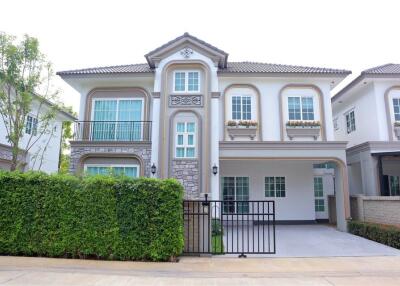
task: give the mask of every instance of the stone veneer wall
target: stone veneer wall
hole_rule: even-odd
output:
[[[80,159],[83,155],[101,153],[113,154],[111,153],[132,155],[133,154],[139,156],[143,160],[144,166],[140,166],[144,169],[144,175],[149,178],[151,174],[151,144],[145,145],[134,146],[134,144],[131,146],[121,146],[91,145],[84,146],[82,145],[74,145],[72,142],[71,146],[70,169],[70,173],[76,173],[79,168]]]
[[[374,196],[369,196],[357,195],[355,196],[351,196],[351,214],[352,218],[357,220],[369,222],[387,224],[400,225],[400,197]]]
[[[0,144],[0,158],[2,161],[0,166],[0,170],[2,168],[9,170],[10,166],[11,166],[12,156],[12,150],[10,146],[4,144]],[[23,165],[22,169],[26,168],[25,167],[26,161],[27,159],[26,152],[25,152],[21,150],[21,151],[18,156],[18,160],[21,162],[25,162]]]
[[[12,160],[12,152],[11,147],[10,147],[6,145],[0,144],[0,159],[7,160]]]
[[[196,160],[172,160],[172,176],[181,182],[184,187],[185,193],[185,199],[200,199],[200,185],[199,180],[200,182],[199,162]]]

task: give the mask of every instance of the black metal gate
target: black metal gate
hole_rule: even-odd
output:
[[[184,254],[239,254],[239,257],[245,257],[245,254],[276,254],[275,219],[275,201],[233,201],[207,200],[207,196],[204,200],[186,200],[183,202],[184,214],[184,223],[185,241]]]

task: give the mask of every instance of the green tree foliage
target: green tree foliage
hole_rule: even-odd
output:
[[[1,32],[0,35],[0,118],[4,121],[7,134],[6,136],[12,148],[12,159],[11,170],[22,169],[25,162],[23,158],[24,152],[29,152],[32,147],[46,134],[52,137],[53,128],[52,123],[58,109],[58,105],[48,103],[56,99],[57,92],[50,92],[51,80],[53,73],[51,66],[39,49],[39,43],[37,39],[26,35],[20,42],[16,43],[16,38]],[[35,115],[38,120],[38,127],[35,136],[32,132],[30,137],[24,142],[21,140],[24,134],[25,125],[27,116],[32,110],[33,102],[37,105],[35,109]],[[38,149],[37,154],[34,154],[33,160],[37,161],[40,168],[47,145]]]

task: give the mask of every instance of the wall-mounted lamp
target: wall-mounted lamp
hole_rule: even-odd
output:
[[[218,172],[218,168],[214,163],[214,166],[212,168],[212,172],[215,176]]]
[[[154,163],[153,163],[151,167],[151,173],[154,175],[156,173],[156,169],[157,169]]]

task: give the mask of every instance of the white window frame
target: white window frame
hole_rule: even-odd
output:
[[[395,99],[399,101],[400,103],[400,97],[396,96],[395,96],[393,97],[392,98],[392,103],[393,117],[395,122],[400,122],[400,120],[396,120],[396,113],[394,107],[395,107],[394,102]],[[397,113],[400,117],[400,112],[398,113]],[[400,105],[399,106],[400,108]]]
[[[315,212],[325,212],[326,210],[326,202],[325,198],[324,185],[323,176],[314,176],[313,181],[314,200],[314,206]],[[319,179],[321,180],[321,184],[322,190],[321,188],[322,195],[320,196],[318,196],[315,194],[316,190],[315,179]],[[317,201],[322,201],[323,205],[323,210],[317,210],[317,206]],[[318,206],[322,206],[320,205],[318,205]]]
[[[333,126],[335,131],[339,130],[340,129],[339,127],[339,123],[338,119],[339,121],[338,117],[337,117],[333,119]]]
[[[247,212],[238,212],[238,203],[234,203],[233,205],[234,211],[232,212],[225,212],[228,214],[241,214],[245,215],[249,213],[250,211],[250,204],[246,201],[250,201],[250,194],[251,192],[250,187],[251,185],[250,180],[250,176],[244,175],[225,175],[221,177],[220,184],[220,193],[222,200],[222,207],[228,207],[229,209],[229,204],[236,201],[244,201],[242,206],[241,207],[247,208]],[[225,200],[224,189],[224,182],[221,178],[234,178],[234,192],[233,194],[234,200]],[[237,179],[239,178],[247,178],[247,183],[248,183],[247,187],[248,191],[247,195],[248,199],[247,200],[243,199],[242,200],[238,200],[238,192]],[[226,211],[223,208],[224,212]]]
[[[316,116],[315,101],[314,96],[310,95],[298,96],[300,95],[292,95],[294,96],[289,95],[288,97],[287,95],[287,114],[288,120],[294,121],[298,120],[305,121],[314,121],[316,120]],[[290,119],[289,104],[289,98],[299,98],[300,100],[300,119]],[[313,110],[313,119],[303,119],[303,104],[302,99],[304,98],[309,98],[312,100]]]
[[[95,102],[98,101],[117,101],[116,120],[115,118],[116,123],[118,121],[119,109],[119,102],[122,100],[139,100],[142,102],[141,117],[141,121],[145,120],[144,119],[144,99],[140,97],[108,97],[106,98],[96,98],[92,99],[91,114],[91,121],[94,121],[94,110]]]
[[[26,116],[25,129],[25,134],[36,136],[37,136],[38,126],[39,124],[38,119],[35,115],[29,114]],[[32,119],[29,124],[29,133],[28,130],[28,118],[30,117]],[[37,122],[34,124],[35,120]]]
[[[116,125],[119,121],[118,119],[119,111],[119,105],[120,101],[125,100],[136,100],[141,101],[141,120],[139,121],[144,121],[144,98],[138,97],[109,97],[105,98],[94,98],[92,99],[91,112],[91,121],[94,121],[94,111],[95,102],[98,101],[117,101],[117,103],[115,121]],[[140,135],[143,139],[143,135],[144,129],[142,125],[140,132],[141,130],[141,134]],[[119,128],[115,128],[115,132],[114,137],[115,139]],[[90,132],[90,136],[93,136],[93,133],[91,129]],[[90,124],[90,128],[93,128],[93,124]],[[94,138],[90,138],[91,141]]]
[[[175,131],[175,158],[178,159],[193,159],[197,158],[197,140],[196,136],[197,132],[197,125],[196,121],[190,121],[178,120],[175,124],[174,129],[175,127],[174,133]],[[187,127],[188,123],[193,123],[194,125],[194,132],[189,132],[187,131]],[[193,148],[194,150],[194,156],[192,157],[188,157],[187,154],[187,149],[189,148]],[[184,123],[184,131],[182,132],[178,132],[177,127],[180,123]],[[183,148],[184,152],[184,156],[182,157],[178,157],[178,154],[177,149],[179,148]],[[183,145],[178,145],[178,139],[179,135],[183,135]],[[193,145],[188,145],[188,141],[189,135],[193,135]]]
[[[287,183],[286,176],[264,176],[264,197],[267,198],[279,198],[277,199],[283,198],[281,199],[287,198]],[[266,191],[267,193],[266,187],[266,183],[265,185],[266,178],[274,178],[274,188],[273,193],[274,191],[274,196],[266,196]],[[276,189],[277,183],[276,178],[282,178],[284,179],[284,183],[285,187],[283,191],[284,192],[284,196],[277,196],[277,187]],[[282,190],[278,190],[281,192],[282,192]]]
[[[240,120],[253,120],[253,98],[251,95],[241,94],[234,94],[230,97],[231,111],[231,120],[239,121]],[[243,98],[245,97],[250,99],[250,119],[243,119]],[[235,97],[240,97],[240,119],[233,119],[234,115],[233,98]]]
[[[355,110],[354,108],[344,113],[344,114],[346,125],[346,130],[347,134],[349,134],[356,131],[356,123],[355,114]],[[351,116],[351,113],[353,113],[354,120],[353,125],[350,117]],[[350,126],[348,123],[348,116],[350,120]]]
[[[201,74],[199,70],[175,70],[173,74],[173,92],[176,93],[198,93],[200,92],[201,80]],[[184,73],[185,75],[185,85],[184,83],[185,88],[183,91],[179,90],[180,91],[176,90],[175,81],[176,77],[176,73]],[[189,73],[192,73],[190,72],[194,72],[198,73],[198,86],[197,90],[193,90],[189,91]]]
[[[140,165],[138,164],[103,164],[91,163],[89,164],[84,164],[84,171],[86,174],[88,166],[89,167],[105,167],[109,168],[120,167],[136,167],[137,169],[137,177],[133,177],[136,178],[140,177]]]

